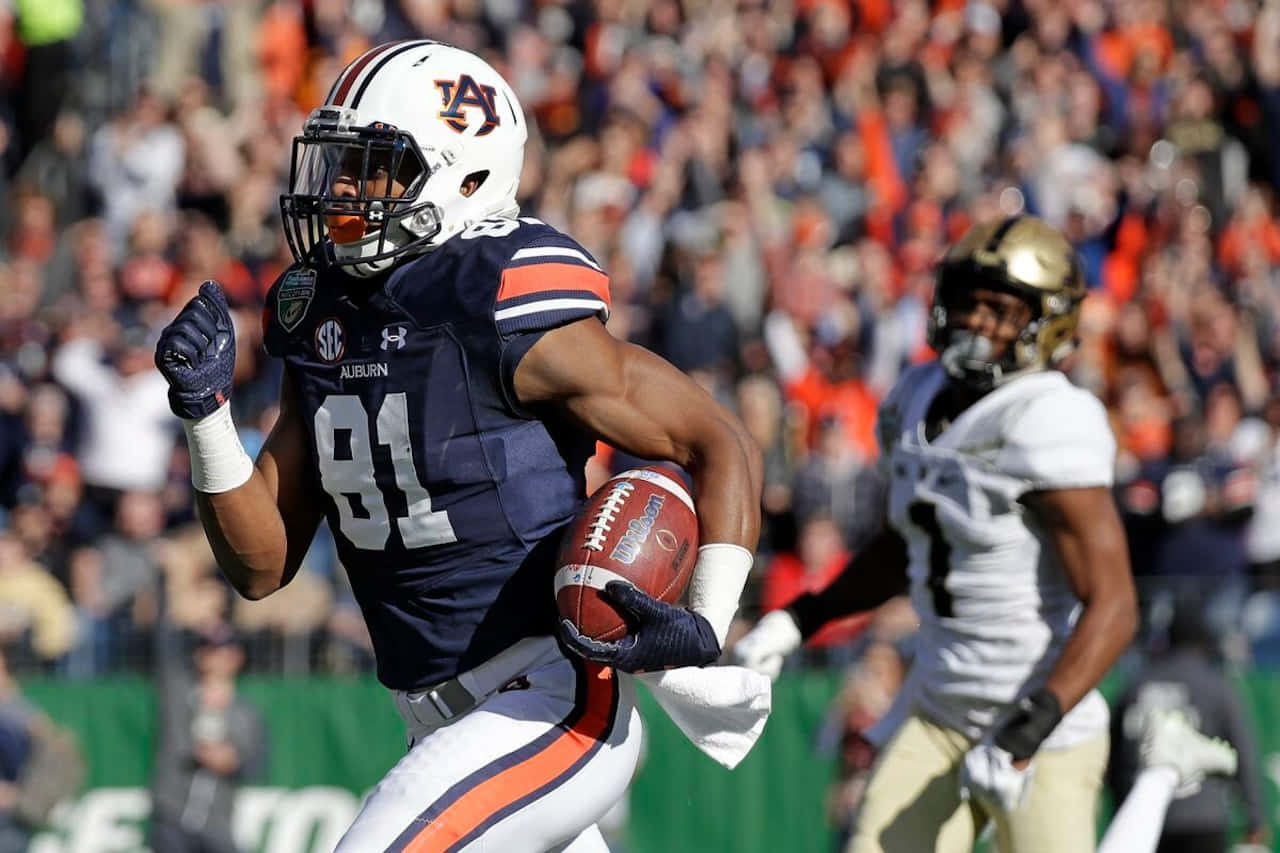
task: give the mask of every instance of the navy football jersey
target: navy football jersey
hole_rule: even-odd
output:
[[[524,637],[553,632],[555,615],[552,581],[560,529],[574,517],[585,497],[584,466],[594,447],[592,436],[547,410],[536,414],[518,404],[512,382],[519,360],[546,330],[586,317],[608,318],[608,279],[588,253],[572,239],[539,221],[526,218],[482,221],[434,250],[373,279],[354,280],[335,270],[293,266],[279,278],[268,297],[264,342],[268,352],[282,358],[298,393],[317,487],[344,566],[371,633],[381,682],[394,689],[418,689],[469,670]]]

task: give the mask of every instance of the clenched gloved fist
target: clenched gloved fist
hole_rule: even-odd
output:
[[[642,672],[709,664],[719,657],[721,649],[711,624],[698,613],[657,600],[629,584],[621,581],[610,581],[601,592],[602,596],[625,617],[631,632],[623,639],[612,642],[601,642],[582,635],[570,620],[561,620],[561,638],[566,645],[584,658],[611,666],[623,672]]]
[[[168,396],[171,409],[180,418],[194,420],[213,413],[228,400],[231,394],[235,355],[235,334],[226,299],[219,285],[213,281],[204,281],[198,294],[185,305],[174,320],[162,332],[156,347],[155,364],[170,386]]]

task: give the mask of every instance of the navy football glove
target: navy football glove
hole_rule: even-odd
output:
[[[196,419],[211,414],[228,400],[231,393],[235,354],[234,329],[225,296],[217,282],[205,281],[201,286],[198,294],[187,303],[172,322],[162,332],[156,347],[155,364],[170,385],[168,396],[170,407],[177,416],[184,419]]]
[[[565,644],[584,658],[611,666],[623,672],[644,672],[688,666],[701,666],[712,662],[719,657],[721,650],[713,629],[704,617],[687,609],[670,605],[655,599],[624,581],[610,581],[600,594],[623,615],[632,631],[629,635],[616,642],[602,642],[583,636],[569,619],[561,621],[561,637]]]

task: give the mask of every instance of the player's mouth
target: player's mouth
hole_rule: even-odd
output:
[[[369,224],[364,217],[356,213],[348,214],[330,214],[326,216],[326,224],[329,235],[334,243],[343,244],[353,243],[365,236]]]

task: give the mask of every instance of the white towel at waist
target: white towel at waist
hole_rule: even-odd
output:
[[[713,666],[709,667],[690,667],[640,674],[636,677],[647,686],[660,706],[695,746],[728,769],[733,769],[749,752],[762,733],[771,708],[771,682],[768,677],[747,668],[734,666]]]

